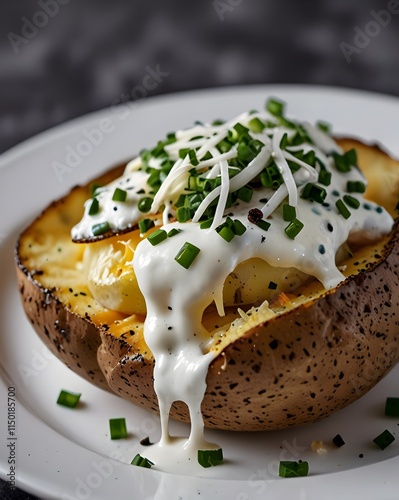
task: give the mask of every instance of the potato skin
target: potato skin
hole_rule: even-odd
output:
[[[109,391],[110,389],[98,364],[96,354],[101,341],[97,327],[90,321],[69,311],[62,302],[53,295],[52,291],[42,287],[23,266],[17,264],[17,276],[20,295],[25,312],[35,331],[51,352],[67,366],[79,375],[101,388]]]
[[[97,361],[97,351],[101,341],[98,328],[88,315],[84,317],[74,313],[57,297],[56,290],[46,288],[40,282],[43,271],[25,265],[28,260],[27,250],[21,246],[23,242],[30,232],[35,231],[35,226],[49,214],[59,211],[67,211],[72,196],[80,195],[83,200],[90,196],[89,184],[85,186],[75,186],[67,195],[52,203],[27,227],[21,235],[15,247],[15,257],[16,271],[21,301],[27,317],[38,335],[51,352],[67,366],[82,377],[100,388],[111,391]],[[100,184],[109,182],[123,172],[124,165],[118,165],[99,177],[94,182]],[[73,220],[66,222],[72,226],[82,216],[83,206],[81,206]]]
[[[325,293],[320,297],[257,326],[229,346],[210,365],[207,378],[208,388],[202,406],[205,426],[221,429],[247,431],[279,429],[317,421],[342,408],[364,394],[380,380],[399,358],[399,222],[397,221],[389,241],[360,273],[347,279],[334,290]],[[30,321],[40,337],[55,355],[74,371],[99,387],[110,389],[120,396],[146,408],[158,411],[157,399],[153,387],[153,357],[138,353],[130,343],[113,335],[105,328],[98,327],[90,318],[73,313],[67,305],[58,299],[56,291],[44,288],[40,283],[40,275],[35,280],[35,270],[26,268],[17,245],[16,253],[17,273],[23,306]],[[190,416],[184,403],[178,402],[172,406],[171,417],[188,422]],[[366,152],[387,157],[376,148],[362,146]],[[354,145],[349,141],[348,148]]]
[[[324,294],[321,298],[289,311],[251,330],[243,337],[231,344],[211,363],[207,378],[207,390],[202,406],[205,425],[212,428],[241,431],[274,430],[318,421],[351,403],[369,391],[399,359],[399,223],[395,224],[394,236],[384,248],[384,252],[373,266],[348,279],[335,289]],[[98,358],[110,387],[123,398],[132,400],[149,409],[157,410],[157,400],[153,389],[152,362],[133,352],[129,344],[103,331]],[[189,417],[186,406],[179,402],[172,406],[171,417],[188,423]]]

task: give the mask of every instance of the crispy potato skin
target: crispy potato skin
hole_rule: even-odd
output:
[[[97,327],[91,322],[69,311],[62,302],[57,299],[50,290],[44,289],[31,276],[28,271],[21,266],[17,266],[17,276],[20,294],[25,313],[36,332],[52,353],[60,359],[63,363],[82,377],[103,389],[110,390],[97,361],[96,353],[101,341]]]
[[[320,420],[359,398],[375,385],[399,359],[399,221],[397,221],[390,239],[369,264],[356,275],[350,277],[337,288],[257,326],[229,346],[211,363],[207,378],[207,390],[202,406],[205,426],[219,429],[247,431],[280,429]],[[25,267],[17,246],[16,254],[17,272],[22,301],[26,314],[39,335],[52,352],[74,371],[102,388],[109,388],[117,394],[146,408],[158,411],[157,399],[153,387],[153,357],[136,351],[133,346],[122,338],[114,336],[105,328],[98,327],[89,319],[74,313],[50,290],[46,289],[35,279],[34,270]],[[393,169],[399,166],[376,147],[367,146],[348,140],[344,144],[347,149],[356,145],[362,149],[362,154],[395,163]],[[172,406],[171,417],[188,422],[189,416],[185,404],[178,402]]]

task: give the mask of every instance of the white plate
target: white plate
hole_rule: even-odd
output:
[[[17,486],[45,498],[68,499],[191,499],[195,498],[244,500],[255,498],[290,498],[334,500],[338,498],[397,498],[399,485],[399,439],[383,452],[372,443],[372,439],[386,428],[398,435],[398,419],[383,417],[386,396],[398,396],[399,365],[373,390],[360,400],[320,423],[286,431],[250,434],[219,432],[208,432],[208,439],[221,444],[227,459],[224,466],[204,470],[203,478],[175,475],[134,467],[128,464],[139,448],[139,440],[148,435],[154,438],[160,433],[157,417],[91,385],[71,372],[48,352],[36,336],[22,313],[13,268],[13,247],[19,231],[50,201],[67,192],[71,186],[85,181],[112,165],[127,159],[143,147],[151,145],[169,131],[189,126],[196,120],[210,120],[216,117],[231,117],[246,109],[261,107],[268,95],[278,96],[288,102],[288,112],[311,121],[321,118],[332,123],[337,132],[380,141],[399,156],[398,127],[399,99],[358,91],[304,86],[254,86],[191,92],[148,99],[129,108],[108,109],[70,122],[29,140],[0,157],[0,277],[0,358],[1,366],[0,401],[7,402],[7,388],[15,385],[17,396]],[[110,119],[108,131],[74,169],[57,178],[52,162],[65,163],[68,148],[88,152],[80,142],[106,118]],[[298,479],[281,479],[275,474],[278,461],[283,460],[309,460],[310,476]],[[74,410],[62,409],[54,403],[61,388],[83,392],[81,408]],[[110,441],[108,433],[108,418],[126,417],[130,434],[128,440]],[[326,455],[318,455],[310,450],[312,440],[330,441],[338,432],[345,438],[347,444],[340,449],[331,447]],[[2,425],[0,431],[0,474],[5,480],[10,468],[7,462],[9,453],[7,425]],[[187,426],[175,423],[174,432],[187,434]],[[2,402],[2,423],[6,409]]]

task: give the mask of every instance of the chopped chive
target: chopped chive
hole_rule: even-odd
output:
[[[347,161],[349,165],[353,166],[357,165],[357,153],[355,149],[351,149],[344,154],[344,156]]]
[[[275,282],[271,281],[270,280],[268,287],[268,289],[274,290],[277,289],[277,285],[278,286]]]
[[[129,435],[128,434],[126,427],[126,422],[125,418],[115,418],[109,420],[110,434],[110,436],[112,440],[125,438]]]
[[[107,232],[111,229],[110,226],[111,225],[107,222],[101,222],[103,223],[96,224],[92,226],[92,232],[94,236],[99,236]]]
[[[233,230],[235,234],[239,236],[243,235],[246,231],[246,227],[245,226],[240,220],[236,219],[235,218],[234,223]]]
[[[280,145],[279,145],[281,149],[285,149],[287,147],[288,143],[288,137],[287,133],[285,133],[282,138],[280,142]]]
[[[219,465],[223,463],[223,453],[221,448],[213,450],[198,450],[197,459],[198,457],[198,462],[202,467],[206,468]]]
[[[315,167],[316,159],[316,155],[314,151],[312,150],[311,150],[303,156],[302,160],[306,163],[313,167]]]
[[[200,222],[200,229],[206,229],[210,228],[213,222],[213,219],[211,218],[208,219]]]
[[[374,443],[383,450],[386,448],[395,441],[395,437],[387,430],[385,430],[379,435],[375,438],[373,440]]]
[[[328,134],[332,133],[331,132],[331,124],[328,123],[323,121],[317,121],[315,126],[324,132]]]
[[[350,171],[351,169],[351,165],[348,159],[349,158],[344,155],[340,155],[339,153],[333,152],[332,155],[334,159],[336,169],[341,172],[345,173]]]
[[[140,199],[138,203],[138,208],[141,212],[146,213],[150,211],[153,200],[151,197],[144,197]]]
[[[119,188],[116,188],[113,195],[112,200],[114,201],[121,202],[125,202],[127,197],[127,193],[126,191]]]
[[[205,161],[213,158],[213,156],[209,150],[201,159],[201,161]]]
[[[150,461],[150,460],[146,458],[141,456],[140,454],[136,454],[136,455],[131,462],[131,464],[137,466],[145,468],[151,468],[154,463]]]
[[[255,117],[248,122],[248,126],[251,131],[255,133],[260,133],[264,130],[265,126],[265,125],[259,118]]]
[[[228,242],[229,242],[234,238],[235,234],[233,230],[225,224],[223,224],[216,229],[216,230],[219,235],[225,240]]]
[[[168,144],[173,143],[177,141],[176,134],[175,132],[171,132],[167,134],[167,140]]]
[[[184,223],[191,219],[191,211],[189,208],[182,206],[184,207],[179,207],[177,210],[176,215],[178,222]]]
[[[94,183],[95,184],[91,184],[89,188],[90,193],[90,197],[94,199],[99,193],[98,192],[99,190],[102,186],[98,184]]]
[[[266,107],[267,111],[269,111],[272,115],[277,116],[279,117],[283,115],[285,103],[281,101],[276,99],[271,99],[267,100]]]
[[[97,198],[94,198],[91,204],[88,212],[90,216],[92,216],[98,214],[99,210],[99,202]]]
[[[304,224],[299,220],[295,218],[290,223],[285,229],[285,233],[289,238],[294,239],[302,230],[304,226]]]
[[[183,267],[187,269],[190,267],[200,252],[200,249],[194,245],[188,242],[186,242],[181,248],[175,258],[176,261]]]
[[[212,122],[212,126],[219,126],[224,124],[225,122],[225,120],[221,119],[217,119]]]
[[[102,186],[98,184],[94,183],[90,186],[90,196],[93,198],[98,195],[98,191]]]
[[[140,223],[138,223],[141,234],[144,234],[151,228],[155,225],[153,220],[146,218],[148,219],[143,219],[138,222]]]
[[[360,201],[356,198],[350,195],[344,195],[343,199],[347,205],[355,209],[358,209],[360,205]]]
[[[149,235],[147,239],[151,245],[155,246],[157,245],[166,239],[167,239],[167,233],[164,229],[159,229]]]
[[[240,161],[249,163],[251,161],[256,157],[258,153],[256,149],[250,144],[245,144],[243,141],[238,144],[237,151],[237,157]]]
[[[60,405],[70,408],[75,408],[79,402],[81,395],[80,393],[75,393],[63,390],[61,390],[57,400],[57,404]]]
[[[265,231],[268,231],[269,227],[270,229],[271,224],[265,220],[261,219],[256,222],[256,226],[257,226],[261,229]]]
[[[309,471],[309,467],[308,462],[304,461],[297,461],[299,462],[291,461],[280,461],[279,468],[279,476],[284,478],[293,477],[300,477],[307,476]]]
[[[236,191],[237,198],[247,203],[251,201],[253,194],[253,190],[251,187],[247,186],[244,186],[242,187]]]
[[[331,184],[331,180],[332,174],[326,170],[321,170],[318,177],[318,182],[323,185],[328,186]]]
[[[189,153],[189,158],[190,162],[193,166],[197,166],[199,163],[198,158],[197,160],[196,152],[192,149],[190,149],[188,155]]]
[[[190,148],[182,148],[184,149],[180,149],[178,154],[180,159],[184,159],[186,157],[190,150]]]
[[[238,122],[239,123],[235,124],[233,128],[234,130],[238,135],[238,139],[242,139],[240,138],[245,137],[248,135],[249,129]]]
[[[288,204],[284,204],[283,207],[283,217],[284,221],[291,221],[296,218],[296,209],[295,207]]]
[[[181,229],[173,228],[167,233],[167,235],[169,238],[174,236],[178,234],[182,231]]]
[[[347,191],[350,193],[363,193],[366,191],[366,187],[364,183],[360,181],[348,181],[347,184]]]
[[[260,179],[262,186],[268,188],[272,187],[273,181],[269,169],[266,169],[262,171],[260,175]]]
[[[385,411],[385,415],[388,416],[399,417],[399,398],[388,397],[386,400]]]
[[[336,201],[336,206],[340,214],[346,219],[348,219],[351,215],[351,213],[346,206],[344,202],[340,199]]]
[[[340,434],[337,434],[332,440],[334,444],[338,447],[343,447],[341,446],[345,445],[345,441],[343,439]]]
[[[309,200],[313,200],[321,204],[324,202],[327,195],[327,191],[322,187],[315,184],[310,183],[306,184],[302,192],[301,198]]]
[[[228,141],[224,139],[216,145],[217,149],[222,153],[225,153],[229,151],[232,147],[232,144]]]

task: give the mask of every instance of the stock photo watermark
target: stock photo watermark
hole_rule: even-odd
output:
[[[19,33],[10,32],[6,35],[12,48],[17,55],[20,52],[21,48],[25,46],[37,36],[41,29],[45,28],[52,18],[56,17],[60,10],[61,6],[68,4],[71,0],[39,0],[37,4],[38,5],[38,9],[31,18],[24,16],[21,18],[22,26]]]
[[[49,367],[50,363],[56,361],[57,358],[43,345],[41,352],[34,348],[31,353],[31,359],[29,365],[23,364],[18,364],[17,368],[20,375],[25,385],[28,386],[33,378],[35,378]]]
[[[96,127],[82,129],[81,134],[81,138],[74,144],[65,147],[65,158],[61,161],[53,161],[51,164],[52,169],[59,182],[63,182],[65,175],[72,173],[78,167],[82,164],[83,160],[92,154],[93,150],[101,145],[106,137],[114,132],[116,128],[115,120],[123,121],[128,117],[139,101],[147,97],[148,93],[158,87],[170,73],[162,70],[158,63],[154,68],[150,66],[145,67],[146,73],[142,80],[142,84],[132,88],[130,94],[123,94],[112,102],[112,110],[116,116],[112,118],[105,118],[99,121]]]
[[[359,54],[368,47],[372,40],[380,34],[382,29],[388,27],[392,20],[392,15],[399,15],[399,0],[389,0],[386,8],[378,11],[372,10],[369,12],[371,19],[367,22],[363,28],[356,26],[354,28],[354,36],[351,43],[342,41],[339,46],[347,62],[351,63],[354,54]]]
[[[7,435],[5,444],[8,469],[6,476],[7,476],[7,483],[13,491],[16,487],[17,465],[17,429],[16,414],[17,410],[16,397],[16,390],[14,386],[9,386],[7,396],[7,407],[6,405],[7,417],[6,421],[7,423]]]
[[[225,14],[229,14],[234,11],[237,7],[243,3],[243,0],[213,0],[212,4],[215,11],[218,16],[219,19],[222,23],[225,19]]]

